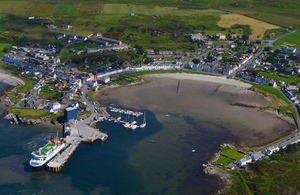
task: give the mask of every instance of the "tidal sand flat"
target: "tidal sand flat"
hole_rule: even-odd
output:
[[[215,77],[186,74],[158,74],[141,76],[145,80],[145,84],[105,89],[96,94],[96,98],[102,103],[107,103],[111,102],[128,108],[149,110],[154,113],[155,117],[162,125],[161,130],[140,141],[128,149],[128,163],[141,175],[143,186],[143,192],[148,193],[187,194],[204,194],[213,193],[217,188],[214,179],[203,175],[201,165],[206,162],[222,143],[229,142],[246,147],[254,147],[261,146],[276,140],[294,130],[295,126],[290,121],[259,108],[272,103],[272,100],[249,90],[251,85],[221,77]],[[143,131],[147,129],[138,129],[135,131]]]
[[[287,134],[296,128],[290,120],[282,118],[275,114],[259,109],[264,106],[272,103],[272,100],[250,90],[251,85],[233,80],[229,80],[223,77],[216,77],[186,74],[158,74],[156,75],[147,75],[142,77],[146,82],[145,84],[104,90],[97,94],[97,99],[103,102],[115,102],[121,105],[138,109],[149,109],[157,115],[173,114],[184,118],[189,117],[196,121],[203,121],[217,124],[222,126],[238,139],[235,140],[245,147],[258,147],[273,141]]]

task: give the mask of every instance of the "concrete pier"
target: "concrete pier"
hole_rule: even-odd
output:
[[[103,141],[103,139],[108,137],[107,134],[106,134],[102,132],[97,129],[95,129],[86,124],[82,121],[74,121],[64,125],[64,135],[66,135],[65,140],[66,147],[65,148],[62,152],[56,155],[51,161],[47,163],[46,169],[49,171],[53,172],[57,172],[61,171],[63,167],[71,156],[76,150],[78,148],[82,141],[85,142],[91,143],[95,141],[101,139],[99,140]]]

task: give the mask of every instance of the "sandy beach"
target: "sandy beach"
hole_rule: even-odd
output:
[[[179,116],[184,119],[190,118],[189,122],[191,126],[196,125],[199,121],[207,125],[212,124],[220,126],[235,138],[233,142],[246,148],[251,147],[258,147],[269,143],[289,134],[295,127],[291,120],[281,117],[273,112],[266,112],[262,109],[265,105],[272,104],[272,100],[250,90],[251,85],[238,81],[221,77],[215,77],[203,75],[185,74],[155,74],[151,75],[145,75],[141,77],[146,81],[143,85],[127,86],[102,90],[95,95],[96,99],[103,103],[113,102],[126,107],[131,107],[135,109],[148,109],[156,114],[159,121],[161,116],[167,113]]]
[[[5,83],[12,86],[23,85],[25,84],[23,80],[14,76],[9,72],[0,68],[0,82]]]

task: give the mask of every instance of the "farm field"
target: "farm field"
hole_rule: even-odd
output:
[[[26,1],[0,1],[1,4],[0,9],[0,13],[4,13],[8,11],[12,8],[19,5],[23,5],[27,3]]]
[[[78,16],[67,17],[66,20],[72,20],[71,24],[74,28],[69,32],[74,31],[77,35],[76,31],[81,32],[102,32],[104,36],[120,40],[128,44],[133,45],[138,44],[144,47],[149,48],[172,49],[187,50],[191,45],[188,35],[196,30],[201,30],[204,28],[212,30],[221,30],[221,28],[217,26],[217,23],[220,18],[219,16],[207,16],[197,15],[181,17],[183,16],[157,16],[141,15],[131,16],[128,14],[102,14],[98,15],[88,15],[84,17]]]
[[[28,17],[30,14],[38,4],[37,4],[29,1],[25,1],[22,3],[18,3],[3,13],[6,13],[12,15],[24,17]]]
[[[249,38],[250,38],[250,40],[262,39],[264,36],[265,31],[269,29],[276,29],[280,27],[270,24],[257,20],[238,14],[229,14],[227,15],[223,15],[222,14],[221,19],[218,23],[219,26],[221,27],[228,28],[234,24],[249,25],[252,30],[252,33]]]
[[[145,15],[219,15],[223,13],[225,12],[223,11],[212,9],[180,9],[176,7],[148,6],[143,5],[123,4],[105,4],[103,10],[104,14],[124,14],[135,13]]]
[[[39,17],[48,16],[56,5],[52,4],[42,4],[38,6],[34,9],[34,11],[29,15]]]
[[[277,10],[271,9],[267,7],[262,7],[264,8],[255,8],[251,9],[241,8],[223,8],[225,9],[236,13],[245,15],[260,20],[273,24],[281,26],[288,27],[293,25],[297,25],[300,21],[299,16],[297,13],[293,13],[293,9],[291,13],[285,10]]]
[[[75,13],[76,15],[89,14],[97,14],[101,13],[102,9],[101,11],[102,7],[101,4],[80,4],[77,8],[76,12]]]
[[[73,15],[75,12],[77,8],[78,4],[77,2],[70,2],[72,1],[68,2],[66,1],[64,2],[63,2],[57,5],[52,11],[50,15],[55,16],[62,16]]]
[[[284,44],[292,46],[300,47],[300,31],[298,31],[294,33],[285,37],[284,37],[276,42],[275,45],[280,45]]]

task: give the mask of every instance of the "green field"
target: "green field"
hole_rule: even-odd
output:
[[[33,16],[40,17],[44,16],[48,16],[51,12],[55,6],[55,4],[42,4],[38,6],[37,6],[30,15]]]
[[[75,12],[77,8],[78,4],[77,2],[67,1],[65,1],[61,3],[54,8],[51,13],[52,16],[62,16],[73,15]]]
[[[96,103],[97,102],[94,97],[95,91],[92,91],[92,90],[88,92],[88,97],[91,101]]]
[[[7,1],[0,1],[1,4],[0,9],[0,13],[7,13],[13,10],[15,7],[22,6],[26,5],[27,1],[9,1],[5,0]]]
[[[277,81],[283,81],[288,84],[292,84],[299,85],[300,87],[300,78],[298,76],[294,75],[295,76],[281,74],[274,72],[270,73],[266,72],[259,72],[260,75],[266,77],[273,79]]]
[[[290,46],[299,47],[300,47],[300,31],[298,31],[294,33],[284,37],[276,42],[275,45],[281,45],[285,44]]]
[[[236,171],[231,172],[233,180],[232,186],[228,190],[223,190],[224,194],[247,194],[248,189],[246,189],[247,186],[252,194],[296,194],[300,190],[300,186],[299,182],[300,178],[300,168],[299,164],[300,156],[300,145],[294,145],[288,146],[285,150],[271,156],[270,159],[265,159],[261,162],[257,162],[250,164],[248,170],[243,170],[239,173]]]
[[[216,76],[216,77],[220,75],[211,74],[202,72],[187,71],[175,70],[156,70],[154,71],[141,71],[133,74],[136,75],[140,75],[153,74],[157,74],[172,73],[178,73],[193,74],[198,74],[212,76]]]
[[[222,164],[224,166],[228,165],[228,164],[233,162],[233,160],[228,158],[221,155],[215,162],[215,163],[220,164]]]
[[[283,94],[279,91],[273,87],[262,85],[255,84],[254,86],[253,84],[253,86],[255,90],[260,92],[267,96],[271,96],[274,100],[276,100],[279,105],[287,105],[285,104],[289,105],[291,104]]]
[[[28,22],[27,16],[51,16],[57,25],[64,24],[72,24],[73,30],[59,30],[51,32],[59,32],[69,34],[74,34],[87,36],[94,32],[102,32],[105,36],[121,40],[125,43],[132,45],[138,44],[146,48],[165,50],[171,50],[190,51],[196,47],[189,41],[188,34],[194,32],[224,32],[229,32],[229,29],[222,28],[217,25],[221,15],[227,10],[235,9],[240,13],[253,16],[254,15],[268,21],[269,17],[260,17],[260,14],[270,14],[277,17],[279,22],[282,18],[292,24],[299,24],[299,5],[291,0],[287,0],[284,7],[278,7],[279,3],[271,4],[264,0],[261,6],[269,9],[260,9],[257,5],[257,0],[246,4],[236,0],[231,1],[225,0],[220,1],[216,0],[204,0],[186,1],[174,0],[170,1],[144,0],[134,1],[129,3],[119,0],[97,2],[93,1],[43,1],[1,1],[5,8],[0,7],[0,14],[6,14],[10,18],[5,20],[5,25],[0,25],[0,42],[12,43],[18,45],[30,42],[59,44],[44,26],[47,24],[52,24],[51,20],[37,20]],[[232,32],[244,34],[240,29],[234,29]],[[262,38],[262,32],[258,35],[252,35],[258,38]],[[135,16],[130,16],[131,11],[135,13]],[[273,23],[277,23],[275,18]]]
[[[269,105],[264,108],[269,109],[273,109],[277,110],[282,114],[295,119],[296,117],[296,112],[291,106],[291,104],[287,98],[279,91],[273,87],[262,85],[254,84],[253,86],[254,90],[266,96],[270,97],[274,100],[274,104]]]
[[[132,75],[125,74],[123,75],[117,76],[113,76],[111,77],[111,81],[121,85],[127,84],[140,81],[141,79],[137,77]]]
[[[222,154],[234,159],[237,160],[243,157],[245,155],[239,152],[238,151],[236,148],[222,147],[221,150],[222,150]]]
[[[92,3],[94,4],[81,4],[78,6],[75,14],[77,15],[90,14],[97,14],[101,13],[102,7],[104,7],[100,4],[98,4]]]
[[[6,47],[8,49],[13,45],[10,43],[0,43],[0,57],[3,57],[4,54],[3,51]]]
[[[42,110],[34,109],[24,109],[12,108],[8,108],[8,112],[11,113],[15,114],[16,115],[21,118],[35,119],[48,116],[52,114],[46,112]]]
[[[180,9],[176,7],[160,6],[148,6],[144,5],[124,4],[105,4],[103,10],[104,14],[127,14],[132,13],[144,15],[179,15],[183,16],[190,15],[220,15],[224,13],[224,11],[217,10],[213,9]]]
[[[25,83],[25,85],[17,87],[16,90],[17,93],[22,93],[26,94],[27,93],[34,87],[33,82],[33,81],[25,77],[20,77]]]

